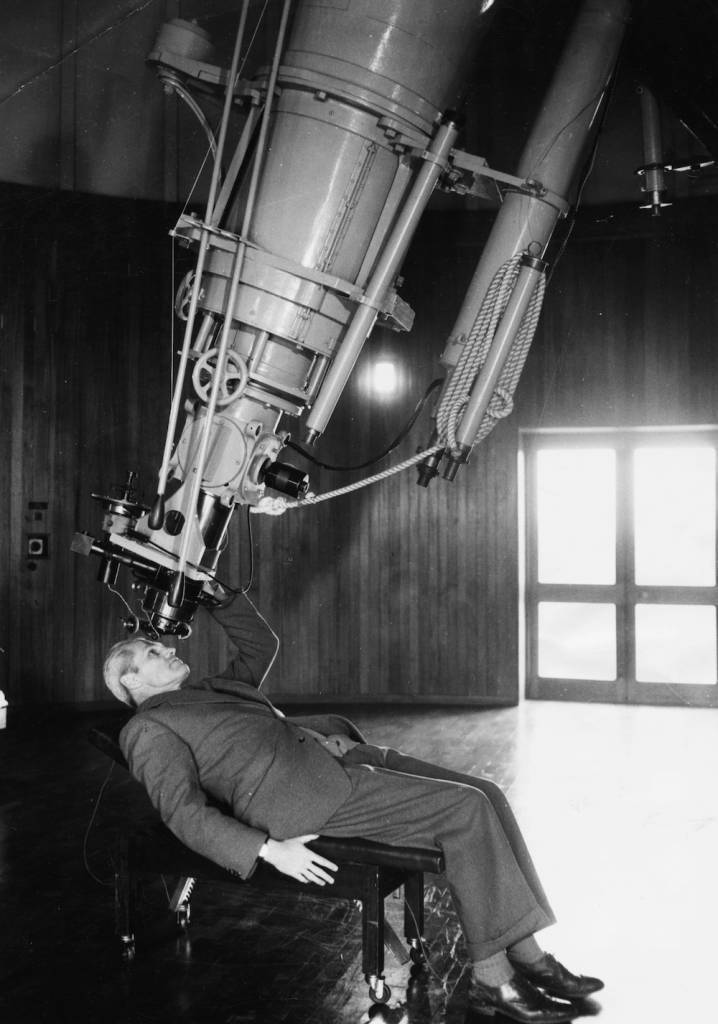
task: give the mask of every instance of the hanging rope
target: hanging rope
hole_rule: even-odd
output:
[[[455,457],[462,453],[455,436],[460,416],[468,401],[470,392],[487,359],[496,330],[516,283],[523,254],[519,253],[507,260],[496,272],[471,330],[467,338],[460,358],[450,377],[437,412],[436,423],[441,445]],[[537,326],[545,291],[545,276],[541,275],[535,288],[485,414],[473,443],[478,443],[490,433],[498,420],[510,414],[513,408],[513,397]]]

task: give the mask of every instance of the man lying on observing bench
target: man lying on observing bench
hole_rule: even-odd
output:
[[[569,1020],[580,1012],[575,1002],[603,987],[599,979],[573,974],[537,944],[534,933],[555,920],[511,809],[501,790],[490,780],[463,775],[366,742],[352,722],[335,715],[287,719],[259,690],[277,651],[277,638],[245,594],[210,611],[237,649],[234,659],[221,674],[195,682],[174,648],[136,636],[121,641],[110,649],[104,665],[104,680],[116,698],[137,709],[119,737],[133,776],[143,784],[166,825],[186,846],[245,879],[250,877],[259,858],[302,883],[331,884],[337,866],[305,845],[318,836],[360,838],[403,847],[434,847],[443,853],[446,876],[473,963],[470,1003],[480,1013],[500,1012],[514,1020],[544,1024]],[[207,802],[207,795],[232,809],[231,817]]]

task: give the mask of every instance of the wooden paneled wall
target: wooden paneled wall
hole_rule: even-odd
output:
[[[523,427],[642,426],[716,423],[718,412],[718,203],[712,199],[684,201],[666,209],[659,219],[634,206],[590,211],[581,216],[552,278],[539,327],[517,394],[517,415]]]
[[[453,483],[417,488],[414,470],[336,500],[273,517],[250,516],[255,559],[253,597],[283,641],[267,689],[282,699],[515,702],[518,698],[518,560],[516,462],[519,426],[594,426],[715,421],[716,402],[716,289],[715,207],[694,201],[657,225],[620,209],[602,224],[590,212],[580,221],[553,276],[537,338],[517,395],[516,412],[496,429]],[[97,562],[69,553],[71,535],[78,527],[97,533],[101,515],[90,494],[122,481],[126,469],[138,469],[146,498],[150,496],[161,452],[169,401],[172,258],[167,233],[177,213],[163,206],[5,188],[0,206],[0,303],[2,415],[0,574],[0,684],[13,703],[88,702],[104,699],[99,669],[106,645],[121,635],[122,603],[95,581]],[[407,420],[419,395],[439,372],[438,356],[491,219],[436,213],[427,217],[406,264],[403,295],[417,310],[416,326],[409,337],[378,331],[362,357],[395,356],[403,374],[403,393],[389,406],[365,396],[359,366],[316,453],[325,463],[354,463],[383,448]],[[215,626],[205,619],[184,647],[198,674],[217,668],[227,653]],[[249,577],[247,515],[237,512],[221,573],[234,586]],[[321,493],[365,474],[312,470],[312,490]],[[430,435],[427,412],[388,463],[410,454]],[[49,533],[49,559],[26,557],[27,533]],[[127,579],[119,589],[132,601]]]
[[[98,566],[70,552],[73,531],[84,528],[97,534],[101,517],[91,495],[123,481],[127,469],[137,469],[148,479],[159,457],[168,398],[170,277],[167,233],[174,216],[161,206],[4,187],[2,194],[0,244],[2,275],[0,286],[3,457],[0,463],[0,490],[4,497],[0,538],[0,606],[1,686],[13,702],[34,703],[95,700],[102,694],[98,682],[101,653],[116,635],[118,619],[115,601],[94,582]],[[48,558],[30,558],[27,554],[28,534],[47,534]]]

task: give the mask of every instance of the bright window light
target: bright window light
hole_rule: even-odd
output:
[[[538,606],[538,671],[540,676],[546,678],[590,679],[600,681],[616,680],[616,610],[613,604],[566,602],[540,602]]]
[[[641,682],[711,685],[716,684],[716,611],[713,606],[687,605],[656,605],[636,604],[636,679]]]
[[[610,584],[615,583],[616,503],[616,457],[614,449],[545,449],[538,452],[537,490],[538,534],[538,580],[542,583],[577,584],[581,583]]]
[[[716,586],[715,554],[716,550],[716,491],[715,487],[716,461],[715,449],[707,446],[698,447],[676,446],[672,447],[645,447],[634,451],[635,575],[637,585],[678,586]]]

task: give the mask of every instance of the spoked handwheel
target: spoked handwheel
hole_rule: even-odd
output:
[[[232,349],[228,349],[225,358],[222,377],[219,388],[217,402],[218,407],[225,406],[241,396],[246,386],[248,379],[248,369],[242,357]],[[218,352],[217,348],[212,348],[198,359],[193,369],[192,378],[195,391],[200,399],[207,403],[211,394],[216,373]]]

